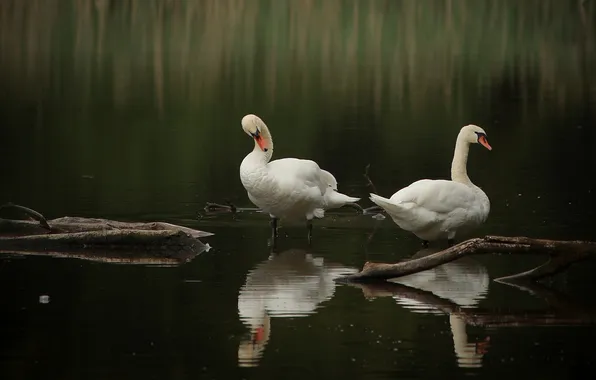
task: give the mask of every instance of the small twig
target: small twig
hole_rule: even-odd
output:
[[[223,211],[235,212],[235,207],[233,211],[231,206],[230,205],[218,204],[219,203],[206,202],[206,207],[205,205],[204,210],[207,212],[219,211]]]
[[[366,180],[367,180],[368,186],[370,186],[372,190],[373,193],[378,194],[378,192],[375,186],[369,176],[370,163],[366,165],[364,174],[363,175]]]
[[[39,222],[41,226],[49,231],[52,231],[52,229],[49,225],[45,217],[40,213],[32,209],[28,208],[27,207],[15,204],[9,202],[1,206],[0,205],[0,210],[4,208],[14,208],[22,211],[31,217]]]
[[[226,205],[228,205],[231,211],[231,212],[235,214],[237,211],[237,207],[227,199],[225,201]]]

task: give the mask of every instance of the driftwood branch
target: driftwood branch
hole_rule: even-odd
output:
[[[24,206],[14,204],[10,202],[0,206],[0,210],[12,208],[13,209],[19,210],[25,213],[25,214],[38,221],[40,226],[47,230],[51,232],[51,228],[48,223],[45,217],[40,213]]]
[[[534,281],[557,274],[573,263],[586,259],[596,257],[596,243],[583,241],[559,241],[521,237],[487,236],[483,238],[477,238],[468,240],[431,255],[394,264],[366,262],[361,272],[341,277],[336,280],[346,282],[359,282],[373,280],[383,280],[400,277],[430,269],[466,256],[490,253],[517,254],[545,254],[550,255],[550,259],[544,264],[529,271],[497,279],[501,280],[529,280]]]
[[[235,215],[241,212],[263,212],[258,208],[250,208],[238,207],[230,202],[226,201],[226,204],[215,203],[211,202],[207,202],[203,209],[206,215],[231,214]],[[377,206],[367,208],[363,208],[357,204],[347,204],[342,207],[347,208],[351,208],[355,209],[358,213],[363,214],[368,214],[374,211],[378,212],[381,209]],[[330,210],[325,213],[329,214],[333,214],[335,210]]]
[[[373,193],[378,194],[377,190],[375,186],[369,176],[370,164],[370,163],[366,165],[365,170],[363,175],[365,179],[367,182],[367,184],[371,189]]]
[[[74,217],[66,217],[48,220],[41,214],[24,206],[10,205],[10,207],[23,211],[28,215],[33,216],[38,222],[23,220],[0,219],[0,253],[9,254],[25,254],[83,258],[99,261],[114,262],[166,264],[187,259],[209,248],[197,238],[213,235],[207,232],[163,222],[151,222],[147,223],[114,221],[105,219]]]
[[[200,253],[211,248],[182,231],[144,231],[136,230],[114,231],[93,231],[61,234],[39,235],[33,235],[9,238],[0,238],[0,253],[6,254],[29,255],[39,255],[63,258],[75,258],[100,262],[170,266],[189,261]]]
[[[62,217],[46,221],[48,228],[42,227],[37,223],[31,221],[4,219],[0,219],[0,235],[12,235],[16,236],[29,235],[47,234],[48,230],[54,233],[69,233],[95,231],[108,231],[112,230],[119,231],[133,230],[144,231],[182,231],[195,238],[211,236],[211,233],[193,229],[186,227],[163,222],[124,222],[104,219],[75,217]]]

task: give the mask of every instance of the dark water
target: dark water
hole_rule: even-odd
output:
[[[459,261],[383,286],[340,286],[333,281],[338,275],[360,269],[365,261],[394,262],[421,253],[419,241],[387,220],[378,221],[345,209],[316,222],[314,246],[307,248],[304,226],[285,226],[277,252],[270,252],[268,218],[256,213],[210,216],[203,212],[204,203],[230,201],[241,207],[252,207],[239,181],[238,166],[253,145],[239,127],[243,114],[257,113],[269,124],[276,143],[275,157],[309,157],[336,175],[341,192],[366,199],[369,189],[362,175],[366,164],[379,193],[387,196],[418,178],[447,178],[456,134],[463,124],[475,123],[486,129],[493,151],[472,147],[468,168],[471,179],[488,193],[493,207],[487,223],[473,233],[568,239],[595,239],[595,193],[596,5],[595,1],[343,1],[225,0],[199,1],[3,0],[0,5],[0,203],[10,201],[32,207],[50,218],[68,215],[133,220],[162,220],[210,231],[209,250],[180,265],[132,265],[63,258],[4,256],[0,261],[0,376],[7,379],[194,378],[459,378],[470,374],[494,379],[509,376],[551,379],[574,378],[596,366],[591,339],[596,332],[581,316],[593,315],[593,262],[575,267],[531,292],[495,282],[493,278],[529,269],[542,259],[490,255]],[[476,326],[452,311],[458,305],[484,319]],[[543,325],[539,316],[564,314],[567,326]],[[519,326],[495,324],[512,318]]]

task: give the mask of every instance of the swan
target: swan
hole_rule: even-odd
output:
[[[341,207],[345,205],[358,202],[360,198],[348,196],[337,191],[337,181],[331,173],[320,168],[318,164],[311,160],[292,158],[278,159],[270,162],[273,154],[273,143],[271,134],[265,123],[257,115],[249,114],[243,117],[241,123],[244,132],[254,139],[254,149],[243,160],[240,166],[240,179],[252,203],[270,215],[273,241],[277,238],[277,219],[297,220],[302,219],[307,219],[308,241],[310,245],[312,234],[312,219],[324,217],[325,210]]]
[[[450,247],[455,243],[454,238],[457,232],[462,229],[467,229],[484,223],[488,216],[490,209],[490,202],[488,197],[482,189],[472,183],[467,174],[466,167],[470,143],[479,143],[489,150],[493,150],[488,142],[486,132],[480,127],[472,124],[462,127],[457,137],[451,169],[451,180],[437,180],[423,179],[415,182],[393,194],[389,200],[374,193],[370,193],[370,200],[386,211],[400,228],[413,233],[422,240],[423,246],[427,247],[430,241],[447,238]]]

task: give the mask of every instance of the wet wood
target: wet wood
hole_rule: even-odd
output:
[[[191,247],[186,247],[179,249],[166,249],[158,251],[152,250],[145,251],[137,249],[109,249],[105,250],[97,247],[79,249],[72,247],[58,251],[47,250],[41,251],[28,250],[22,251],[15,249],[4,251],[0,250],[0,254],[23,256],[47,256],[55,258],[60,258],[77,259],[96,262],[116,264],[162,266],[171,267],[180,265],[189,262],[202,252],[209,250],[209,245],[195,245]]]
[[[185,252],[191,255],[206,249],[206,245],[197,238],[214,235],[210,233],[164,222],[127,222],[96,218],[66,217],[48,220],[36,211],[19,205],[7,204],[1,208],[11,208],[22,212],[36,220],[0,219],[0,253],[21,253],[55,255],[59,253],[76,256],[93,254],[99,261],[103,257],[114,260],[121,256],[125,261],[131,261],[131,256],[150,258],[165,258]],[[114,256],[108,253],[114,251]]]
[[[378,263],[366,262],[359,273],[340,277],[337,281],[352,282],[358,282],[374,280],[384,280],[400,277],[430,269],[466,256],[481,254],[534,254],[549,255],[550,259],[545,264],[528,271],[500,278],[500,280],[527,280],[536,281],[546,277],[554,275],[568,268],[572,264],[590,258],[596,257],[596,243],[584,241],[560,241],[522,237],[487,236],[483,238],[477,238],[468,240],[431,255],[398,263]]]

